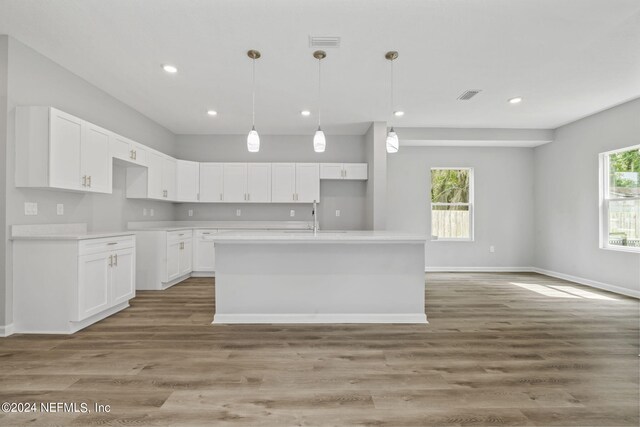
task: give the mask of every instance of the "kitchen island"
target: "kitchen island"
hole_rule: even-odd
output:
[[[241,323],[427,323],[424,300],[425,237],[421,236],[375,231],[319,232],[293,230],[273,232],[239,231],[220,232],[213,237],[216,250],[216,279],[214,324]]]

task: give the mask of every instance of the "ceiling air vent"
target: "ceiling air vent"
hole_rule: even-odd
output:
[[[463,101],[469,100],[478,94],[482,90],[468,90],[463,93],[456,99],[461,100],[465,100]]]
[[[328,48],[336,48],[340,47],[340,37],[328,36],[309,36],[309,47]]]

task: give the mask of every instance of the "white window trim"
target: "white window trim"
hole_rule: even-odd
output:
[[[599,245],[600,249],[623,252],[640,253],[640,248],[612,245],[609,244],[609,204],[613,201],[629,201],[640,200],[640,197],[624,198],[618,198],[612,199],[608,198],[609,192],[609,155],[621,152],[629,151],[635,149],[640,150],[640,145],[631,146],[605,152],[599,154],[599,171],[600,175],[599,184]]]
[[[429,233],[431,237],[430,242],[473,242],[475,234],[475,218],[474,205],[475,191],[474,176],[475,176],[473,167],[431,167],[429,171],[438,170],[468,170],[470,174],[469,187],[469,203],[435,203],[431,202],[431,174],[429,174],[429,193],[430,209],[429,213],[430,217],[429,228]],[[469,222],[470,230],[470,238],[436,238],[431,234],[433,217],[431,215],[434,206],[446,206],[468,206],[470,218]]]

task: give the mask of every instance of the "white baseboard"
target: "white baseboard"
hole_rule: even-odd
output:
[[[592,280],[557,272],[534,267],[533,271],[537,273],[573,282],[599,289],[636,298],[640,298],[640,291],[637,291],[621,287]]]
[[[429,267],[425,267],[425,272],[533,272],[535,268],[531,267]]]
[[[0,337],[7,337],[13,334],[14,332],[14,324],[8,324],[10,325],[0,326]]]
[[[215,277],[215,272],[211,272],[201,271],[197,272],[195,271],[191,273],[191,277],[200,278],[204,278]]]
[[[215,314],[212,324],[261,324],[265,323],[282,324],[309,323],[394,323],[417,324],[428,324],[425,313],[404,313],[392,314],[364,313],[360,314],[318,313],[301,313],[299,314]]]

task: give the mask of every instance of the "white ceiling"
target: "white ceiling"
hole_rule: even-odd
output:
[[[267,135],[313,133],[317,111],[317,63],[308,44],[308,35],[341,36],[342,47],[328,50],[323,64],[323,126],[329,133],[362,134],[372,120],[391,120],[389,101],[389,63],[384,58],[385,51],[398,50],[400,55],[396,63],[397,108],[406,111],[406,115],[391,122],[402,127],[552,128],[640,96],[640,0],[332,0],[318,1],[280,0],[56,0],[0,0],[0,32],[13,36],[178,134],[244,133],[251,127],[251,64],[245,52],[254,47],[264,55],[257,62],[256,128]],[[455,100],[465,89],[483,89],[473,100],[465,102]],[[166,75],[159,65],[170,62],[179,68],[177,75]],[[520,105],[510,105],[505,101],[514,96],[525,97]],[[214,119],[204,114],[209,107],[220,112]],[[298,111],[310,108],[312,116],[304,119]]]

